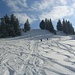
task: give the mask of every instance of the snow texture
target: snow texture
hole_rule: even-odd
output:
[[[59,35],[54,35],[51,33],[47,31],[43,30],[40,30],[36,29],[38,30],[31,30],[31,31],[26,33],[22,32],[22,36],[13,38],[0,39],[0,75],[75,75],[75,40],[74,38],[75,36],[66,36],[64,33],[60,32],[56,33]],[[42,38],[42,42],[41,40]]]

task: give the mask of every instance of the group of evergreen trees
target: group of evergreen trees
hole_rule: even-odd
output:
[[[72,25],[72,23],[69,23],[71,22],[63,19],[62,23],[60,19],[59,19],[57,23],[57,26],[56,27],[58,31],[62,31],[66,34],[70,34],[71,35],[75,34],[74,29]],[[53,26],[51,18],[50,20],[46,19],[44,20],[46,21],[42,20],[39,25],[41,29],[49,30],[51,32],[55,34],[56,34],[56,31]]]
[[[15,17],[13,13],[10,17],[6,14],[3,18],[0,18],[0,38],[9,37],[13,37],[21,35],[21,29],[19,23],[18,18]],[[27,20],[24,25],[24,31],[26,32],[30,30],[30,25],[28,19]]]
[[[63,19],[62,23],[61,20],[58,20],[57,25],[57,30],[59,31],[63,31],[65,34],[69,34],[73,35],[74,33],[74,29],[71,23],[69,23],[71,22]]]
[[[0,18],[0,37],[12,37],[21,35],[21,30],[18,19],[14,16],[14,15],[13,13],[10,17],[6,14],[3,18]],[[67,34],[71,34],[71,35],[75,34],[74,29],[71,23],[69,23],[71,22],[63,19],[62,23],[61,20],[58,20],[57,25],[57,29],[58,31],[62,31]],[[51,18],[50,20],[46,19],[44,20],[42,20],[39,25],[41,29],[47,30],[55,34],[56,34],[56,30],[54,29],[53,24]],[[30,31],[31,27],[30,28],[30,24],[28,20],[29,19],[27,19],[24,25],[24,30],[25,32]]]
[[[0,37],[12,37],[16,36],[21,35],[21,29],[20,28],[18,19],[14,16],[14,15],[13,13],[10,17],[6,14],[3,18],[0,18]]]
[[[56,32],[53,26],[52,20],[50,19],[51,20],[45,19],[45,21],[43,20],[41,21],[39,26],[40,26],[41,29],[49,30],[51,32],[55,34],[56,34]]]

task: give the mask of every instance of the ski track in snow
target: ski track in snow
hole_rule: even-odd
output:
[[[38,35],[34,37],[31,37],[27,38],[27,35],[25,38],[24,36],[19,38],[11,39],[1,39],[0,42],[0,75],[75,75],[75,44],[74,46],[75,41],[70,38],[73,38],[74,36],[73,37],[69,36],[58,36],[56,35],[54,36],[50,34],[50,38],[48,34],[47,37],[49,37],[48,41],[45,37],[41,35],[41,36]],[[40,38],[41,38],[43,37],[43,41],[41,43]]]

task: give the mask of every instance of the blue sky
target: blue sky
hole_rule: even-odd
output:
[[[10,14],[14,13],[14,14],[19,20],[20,24],[24,24],[27,19],[29,19],[29,21],[31,25],[32,28],[39,28],[39,22],[43,19],[47,18],[49,19],[51,18],[53,22],[55,28],[57,20],[60,19],[62,20],[64,18],[68,20],[70,20],[74,27],[75,29],[75,0],[0,0],[0,17],[2,17],[7,13],[10,17]]]

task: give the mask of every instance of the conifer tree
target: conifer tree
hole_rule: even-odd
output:
[[[54,29],[53,24],[51,19],[50,18],[49,25],[49,31],[53,33],[54,33],[55,30]]]
[[[63,27],[63,32],[66,33],[66,22],[63,18],[63,23],[62,21]]]
[[[25,32],[30,31],[30,25],[28,19],[27,20],[24,25],[24,30]]]
[[[45,22],[43,19],[40,23],[40,27],[41,29],[45,29],[55,34],[56,34],[56,30],[54,29],[53,24],[51,18],[49,21],[46,17]]]
[[[7,37],[8,35],[6,28],[6,26],[5,19],[3,17],[1,20],[1,24],[0,29],[1,33],[0,37]]]
[[[9,37],[21,35],[21,32],[18,19],[14,16],[14,15],[13,13],[10,17],[6,14],[3,18],[0,19],[1,23],[0,24],[0,37]]]
[[[68,34],[69,34],[73,35],[74,33],[74,29],[71,23],[69,22],[71,21],[67,21],[67,26]]]
[[[17,35],[21,35],[21,29],[20,28],[18,19],[16,19],[14,23],[14,28],[16,36]]]
[[[60,18],[57,23],[57,29],[58,31],[62,31],[62,24]]]
[[[45,23],[43,19],[40,23],[40,25],[39,25],[41,29],[45,29]]]
[[[49,30],[49,21],[46,17],[45,22],[45,29],[48,30]]]
[[[16,16],[15,18],[14,14],[11,14],[10,21],[11,25],[14,25],[15,20],[16,22]]]
[[[4,16],[5,22],[6,24],[10,23],[9,16],[7,14]]]
[[[73,35],[74,33],[74,29],[71,23],[70,22],[70,21],[65,20],[67,21],[63,20],[63,31],[64,33]]]

